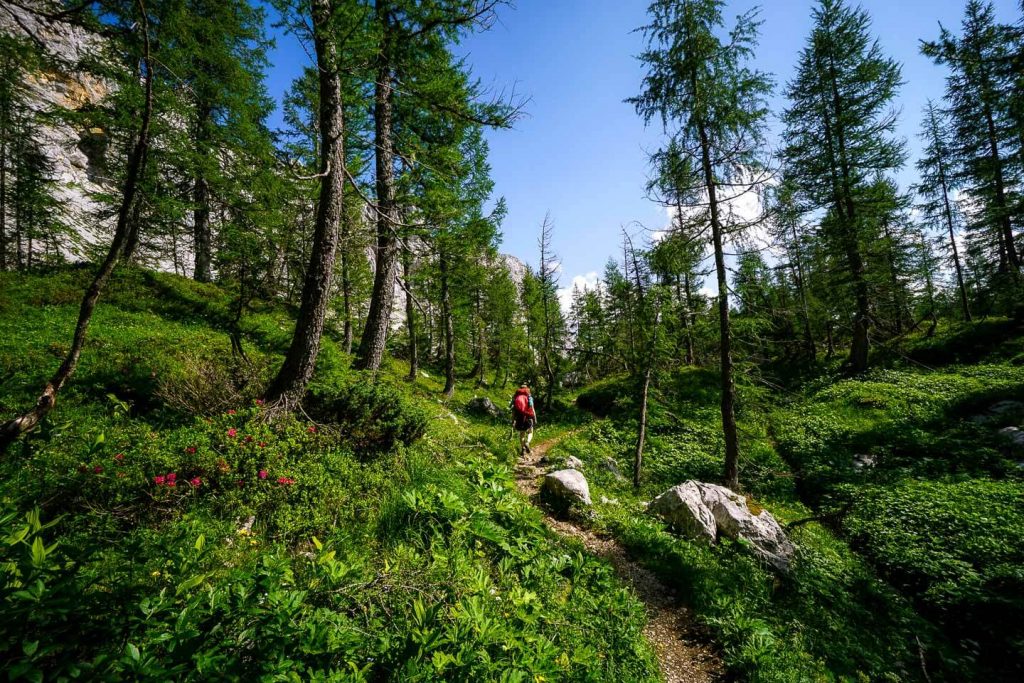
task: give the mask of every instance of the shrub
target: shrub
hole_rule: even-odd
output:
[[[580,408],[600,417],[605,417],[624,409],[623,403],[631,393],[628,380],[624,378],[614,378],[595,383],[579,394],[576,400],[576,405]]]
[[[311,413],[316,419],[336,426],[345,442],[362,458],[371,458],[393,449],[399,445],[409,445],[423,435],[428,423],[428,413],[409,396],[393,386],[382,383],[367,381],[360,377],[354,381],[349,381],[336,387],[322,385],[314,389],[308,402]]]

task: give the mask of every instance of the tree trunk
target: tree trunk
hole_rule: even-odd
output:
[[[792,257],[801,307],[805,350],[813,361],[816,355],[816,347],[811,329],[809,308],[806,291],[804,271],[799,251],[798,236],[795,224],[791,226],[793,237],[793,253]]]
[[[6,224],[7,198],[7,143],[8,133],[7,112],[3,110],[4,118],[0,123],[0,271],[7,271],[7,247]]]
[[[948,190],[944,170],[940,169],[943,193],[944,209],[955,268],[963,317],[966,322],[972,321],[972,316],[969,305],[962,267],[958,247],[956,243],[954,225],[951,204],[948,197]]]
[[[409,338],[409,367],[408,380],[413,382],[417,379],[419,370],[418,343],[416,320],[410,279],[411,271],[411,257],[408,249],[403,251],[402,274],[405,292],[405,308],[407,329]]]
[[[640,488],[643,457],[646,437],[649,391],[653,367],[653,363],[648,363],[644,376],[641,389],[639,421],[637,439],[634,455],[633,472],[633,485],[636,490]]]
[[[384,33],[382,45],[378,59],[375,89],[375,148],[377,236],[376,269],[370,307],[358,353],[356,368],[376,372],[381,364],[390,327],[398,260],[398,244],[395,193],[395,161],[393,131],[394,86],[391,61],[395,37],[390,17],[389,2],[378,0],[376,8],[377,20]]]
[[[450,398],[454,393],[456,383],[455,364],[455,355],[454,332],[450,297],[449,276],[449,265],[447,255],[442,251],[439,257],[441,296],[441,312],[444,335],[444,350],[445,384],[443,392],[446,397]]]
[[[292,342],[280,371],[267,392],[268,400],[287,409],[299,403],[313,374],[321,340],[325,315],[329,299],[338,243],[339,224],[342,213],[345,174],[343,105],[338,51],[330,26],[333,7],[332,0],[312,0],[313,35],[318,66],[320,139],[321,149],[320,172],[322,176],[310,260],[305,276],[300,307]]]
[[[11,443],[21,435],[32,429],[54,408],[57,395],[75,371],[82,351],[93,312],[100,296],[121,257],[127,237],[129,219],[135,203],[138,199],[138,181],[144,173],[147,161],[150,141],[150,126],[153,114],[153,73],[150,55],[150,43],[148,18],[141,0],[136,0],[139,11],[140,25],[143,35],[145,72],[144,81],[144,105],[137,139],[129,160],[114,236],[107,254],[82,300],[71,347],[60,366],[47,383],[35,406],[29,412],[0,425],[0,453],[4,453]]]
[[[344,321],[342,345],[346,354],[352,354],[353,337],[352,284],[349,255],[351,230],[349,226],[349,222],[343,215],[341,223],[342,234],[341,239],[341,284],[343,300],[343,313]]]
[[[738,467],[739,453],[737,429],[735,414],[735,390],[731,352],[731,337],[730,314],[728,299],[728,285],[724,252],[722,228],[720,220],[716,183],[710,155],[710,144],[706,131],[701,127],[700,134],[702,161],[705,185],[707,189],[714,247],[719,299],[721,386],[721,410],[723,430],[725,441],[725,457],[724,478],[726,486],[733,489],[738,488]]]
[[[212,282],[212,235],[210,221],[210,197],[209,182],[203,167],[206,159],[199,159],[194,181],[193,193],[194,275],[194,280],[201,282]],[[196,154],[201,157],[209,152],[209,130],[211,115],[208,105],[200,104],[197,109],[195,140]]]

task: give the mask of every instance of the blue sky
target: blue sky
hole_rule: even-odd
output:
[[[468,37],[458,48],[481,80],[496,90],[512,91],[529,98],[525,117],[512,129],[488,134],[496,193],[505,197],[509,205],[502,250],[536,265],[538,228],[548,210],[555,223],[554,246],[563,266],[563,285],[569,286],[574,277],[602,271],[607,259],[620,251],[622,226],[636,232],[636,222],[655,230],[666,223],[665,211],[644,198],[644,186],[648,173],[647,154],[659,145],[658,130],[647,130],[624,99],[637,93],[644,70],[634,57],[643,49],[642,36],[632,31],[645,23],[647,0],[516,0],[514,8],[502,8],[498,22],[490,31]],[[919,40],[937,37],[939,22],[957,30],[965,0],[861,0],[873,20],[873,29],[886,53],[902,63],[905,83],[900,96],[900,133],[910,143],[911,161],[900,178],[904,186],[914,182],[913,162],[919,148],[916,136],[922,108],[928,98],[941,98],[945,72],[918,53]],[[757,67],[775,75],[779,92],[791,75],[811,25],[812,0],[738,0],[727,4],[727,18],[760,4],[764,22],[757,60]],[[308,58],[294,40],[280,35],[268,81],[272,95],[279,97]],[[1008,22],[1019,15],[1016,0],[995,0],[998,17]],[[778,113],[786,104],[778,95],[772,107]]]

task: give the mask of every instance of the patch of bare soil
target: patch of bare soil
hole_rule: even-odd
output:
[[[689,610],[672,590],[664,584],[649,570],[630,559],[625,549],[613,538],[601,536],[576,521],[553,518],[549,513],[545,519],[550,528],[563,536],[577,538],[589,552],[609,562],[622,580],[631,587],[646,607],[648,618],[644,633],[655,649],[663,677],[669,683],[701,683],[726,681],[725,668],[714,648],[706,631],[696,624]],[[541,460],[560,439],[552,439],[533,446],[532,453],[522,455],[517,466],[517,485],[522,493],[539,506],[540,483],[545,471]]]

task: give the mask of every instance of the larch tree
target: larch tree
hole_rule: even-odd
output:
[[[516,110],[500,105],[485,107],[485,116],[469,102],[452,103],[450,88],[417,87],[417,71],[422,64],[430,62],[429,55],[439,43],[444,46],[457,42],[465,32],[489,26],[494,21],[496,9],[505,0],[375,0],[372,20],[375,38],[373,115],[374,123],[376,243],[374,281],[369,309],[356,355],[355,368],[377,372],[382,361],[391,325],[391,314],[399,265],[401,240],[396,176],[399,161],[403,156],[398,134],[403,122],[397,118],[403,105],[399,100],[407,100],[420,109],[440,116],[453,117],[488,126],[499,127],[509,126]],[[438,82],[428,79],[426,84],[436,86]]]
[[[343,67],[341,56],[346,47],[343,37],[349,35],[350,22],[354,21],[347,3],[337,0],[310,0],[307,13],[295,17],[297,25],[304,26],[309,19],[316,58],[318,79],[319,168],[320,184],[309,263],[306,270],[295,330],[283,364],[266,392],[267,400],[286,410],[300,403],[315,369],[332,285],[343,206],[343,191],[345,180],[344,125],[341,72]]]
[[[1015,237],[1013,224],[1017,189],[1024,178],[1024,170],[1015,161],[1013,151],[1021,142],[1021,133],[1015,125],[1012,107],[1019,96],[1014,90],[1016,82],[1007,66],[1011,61],[1012,34],[1008,27],[997,23],[991,2],[970,0],[966,7],[960,37],[943,27],[937,40],[923,43],[922,52],[949,69],[945,94],[953,135],[949,151],[955,179],[977,208],[969,211],[968,229],[976,234],[975,243],[990,253],[989,261],[994,271],[990,285],[1011,293],[1011,300],[1018,298],[1013,293],[1021,282],[1021,256]]]
[[[641,94],[629,100],[647,123],[659,119],[682,156],[690,161],[679,166],[688,170],[684,183],[677,188],[686,208],[705,212],[717,273],[720,341],[721,413],[725,444],[724,480],[729,487],[739,486],[739,447],[736,423],[729,292],[724,243],[731,229],[731,217],[723,205],[758,165],[768,108],[765,102],[773,87],[770,77],[748,66],[757,42],[759,24],[754,13],[741,14],[725,41],[720,37],[725,28],[722,0],[657,0],[648,7],[650,23],[642,28],[648,47],[639,57],[647,69]]]
[[[956,188],[951,167],[951,150],[952,144],[948,122],[945,114],[930,100],[926,104],[920,137],[924,144],[922,157],[916,162],[920,180],[913,188],[920,200],[917,207],[924,219],[930,226],[941,229],[949,239],[943,242],[955,272],[959,302],[963,319],[969,322],[972,318],[961,258],[956,237],[959,231],[960,214],[952,194]]]
[[[814,12],[814,26],[800,57],[796,76],[788,85],[789,106],[783,115],[786,171],[797,187],[800,203],[827,213],[820,226],[826,246],[842,256],[853,299],[852,339],[847,366],[856,374],[868,368],[871,320],[873,306],[865,248],[878,236],[878,225],[870,221],[871,186],[879,173],[889,173],[901,167],[905,158],[904,144],[893,135],[898,117],[892,105],[902,81],[900,64],[886,57],[870,33],[870,19],[864,9],[851,7],[846,0],[821,0]]]
[[[53,410],[59,393],[77,369],[94,311],[101,295],[121,259],[129,235],[130,221],[136,204],[139,200],[139,183],[144,174],[151,143],[150,128],[154,115],[154,97],[155,65],[152,60],[152,40],[149,17],[143,0],[135,0],[135,3],[102,7],[105,21],[119,25],[130,34],[138,33],[138,40],[132,42],[139,50],[137,57],[142,64],[143,104],[134,144],[130,152],[126,171],[120,193],[121,199],[113,238],[105,255],[82,299],[71,345],[60,365],[47,382],[35,405],[31,410],[0,425],[0,453],[4,452],[21,435],[31,430]]]

